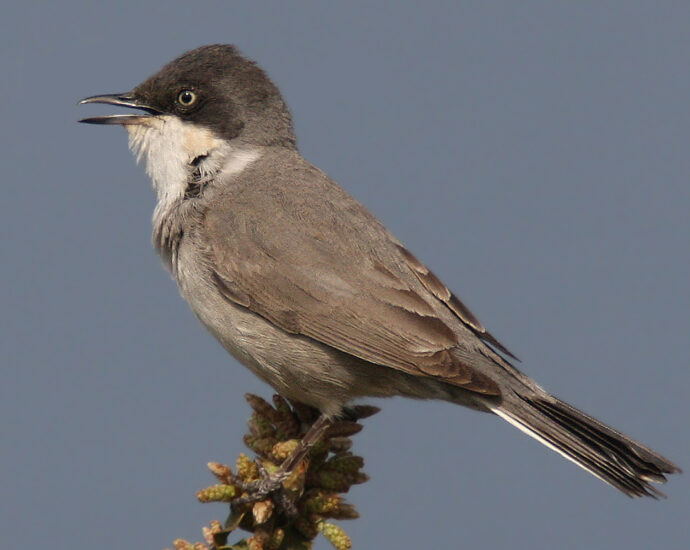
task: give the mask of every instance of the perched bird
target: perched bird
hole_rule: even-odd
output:
[[[513,365],[514,356],[492,336],[462,302],[363,206],[299,154],[289,110],[279,91],[261,68],[228,45],[209,45],[184,53],[128,93],[89,97],[80,103],[102,103],[134,108],[139,113],[87,118],[80,122],[123,125],[129,134],[129,144],[137,159],[144,161],[158,198],[153,218],[153,244],[197,317],[234,357],[285,397],[316,407],[323,413],[299,450],[283,466],[284,473],[292,468],[348,402],[363,396],[401,396],[448,401],[495,414],[629,496],[660,496],[650,482],[665,482],[664,474],[681,471],[666,458],[548,393]],[[268,482],[262,494],[277,486]]]

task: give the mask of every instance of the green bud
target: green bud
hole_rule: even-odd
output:
[[[352,547],[352,541],[342,528],[334,524],[321,521],[318,524],[318,529],[329,542],[333,545],[336,550],[350,550]]]
[[[197,497],[200,502],[231,502],[237,495],[237,490],[235,486],[222,484],[224,485],[216,485],[208,487],[197,492]]]

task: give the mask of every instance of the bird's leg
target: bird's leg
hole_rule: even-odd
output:
[[[306,457],[313,446],[321,439],[332,424],[332,420],[326,414],[321,414],[300,441],[298,445],[275,472],[271,474],[258,462],[261,479],[256,481],[245,482],[235,479],[234,483],[247,494],[234,500],[232,505],[240,505],[261,500],[282,488],[282,484],[293,472]],[[284,507],[289,511],[290,507],[284,498],[280,498]]]
[[[330,417],[324,414],[321,414],[300,441],[297,447],[282,463],[279,470],[290,474],[301,462],[307,455],[313,446],[322,439],[328,429],[333,423]]]

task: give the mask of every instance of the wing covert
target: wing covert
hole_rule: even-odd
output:
[[[496,395],[501,393],[494,381],[463,361],[453,351],[459,344],[457,332],[438,314],[438,300],[445,302],[458,316],[476,332],[482,326],[470,315],[460,316],[452,307],[456,303],[449,291],[427,269],[425,274],[419,265],[368,211],[332,183],[330,195],[309,193],[310,200],[322,198],[306,208],[297,194],[258,197],[249,189],[225,199],[226,208],[216,208],[205,217],[205,230],[210,236],[210,260],[214,283],[225,298],[258,314],[288,332],[306,336],[367,361],[397,369],[415,375],[435,377],[475,392]],[[242,212],[253,212],[251,217]]]

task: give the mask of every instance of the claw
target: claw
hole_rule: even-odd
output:
[[[237,486],[245,494],[233,500],[232,504],[236,506],[252,503],[263,500],[273,493],[284,493],[283,482],[289,477],[290,473],[280,470],[270,474],[260,460],[256,461],[259,471],[260,479],[253,481],[245,481],[238,478],[233,479],[233,484]]]
[[[233,476],[232,483],[242,491],[243,495],[230,502],[233,509],[252,503],[263,500],[272,495],[274,501],[288,517],[293,517],[297,515],[297,509],[294,503],[294,490],[285,487],[284,483],[296,470],[305,473],[307,466],[304,462],[310,450],[323,436],[332,424],[329,417],[322,415],[314,423],[300,441],[298,447],[287,457],[276,471],[269,473],[261,459],[255,459],[260,480],[248,481]]]

